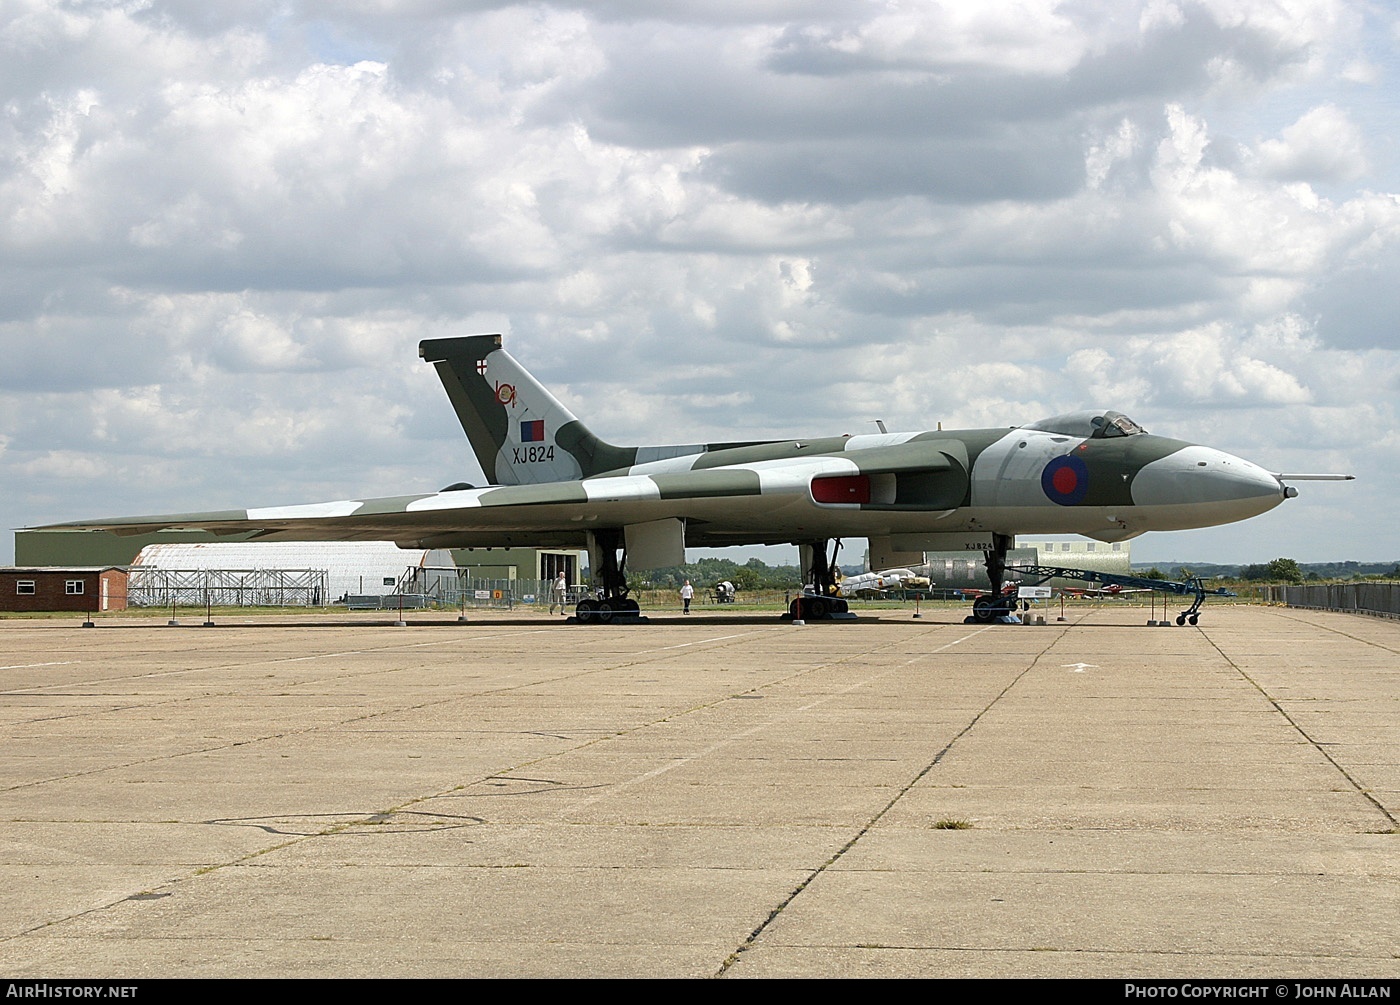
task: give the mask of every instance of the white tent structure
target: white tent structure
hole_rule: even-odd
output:
[[[231,542],[223,543],[171,543],[143,547],[131,569],[130,589],[139,599],[145,592],[162,594],[151,603],[170,603],[173,590],[179,603],[204,603],[206,598],[217,605],[320,605],[333,603],[349,595],[432,592],[435,579],[455,576],[451,554],[443,550],[400,549],[391,542]]]

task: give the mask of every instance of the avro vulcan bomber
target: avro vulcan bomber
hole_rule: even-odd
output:
[[[1008,428],[926,431],[664,446],[617,446],[601,440],[504,350],[499,334],[422,341],[419,355],[434,365],[490,485],[454,484],[436,493],[182,514],[79,521],[55,526],[134,534],[166,529],[200,529],[222,534],[255,532],[256,540],[392,540],[406,548],[507,547],[587,547],[597,592],[577,604],[579,622],[605,622],[638,614],[624,571],[681,564],[687,547],[793,543],[799,546],[808,587],[793,611],[809,619],[843,613],[832,549],[844,538],[864,537],[893,564],[917,564],[924,550],[968,549],[983,552],[996,596],[1001,593],[1006,553],[1015,534],[1076,534],[1111,543],[1145,533],[1215,526],[1260,515],[1298,493],[1289,481],[1347,476],[1279,475],[1222,450],[1148,433],[1119,411],[1078,411]],[[983,604],[980,618],[1006,613]]]

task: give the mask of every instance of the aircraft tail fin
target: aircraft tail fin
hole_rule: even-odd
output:
[[[497,334],[426,340],[419,344],[420,357],[434,364],[455,411],[488,480],[493,484],[517,485],[573,480],[634,465],[638,449],[614,446],[599,439],[502,347],[502,336]]]

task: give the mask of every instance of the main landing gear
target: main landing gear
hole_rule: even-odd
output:
[[[792,600],[786,618],[803,621],[824,620],[854,620],[856,616],[850,613],[846,600],[836,595],[836,556],[842,546],[839,538],[835,541],[829,559],[827,553],[828,541],[824,539],[798,545],[804,576],[803,593]]]
[[[1003,591],[1007,554],[1013,539],[1009,535],[992,534],[993,548],[984,552],[987,571],[991,586],[991,594],[974,599],[971,620],[978,623],[991,623],[1001,618],[1013,615],[1018,605],[1018,598],[1014,593],[1008,594]]]
[[[629,590],[623,570],[625,566],[625,554],[622,530],[602,530],[589,534],[590,561],[600,583],[599,596],[582,598],[576,606],[575,620],[580,624],[621,622],[634,623],[642,620],[638,603],[628,596]]]

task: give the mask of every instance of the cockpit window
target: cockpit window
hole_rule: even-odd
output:
[[[1106,438],[1118,436],[1129,436],[1144,433],[1144,429],[1127,416],[1116,412],[1106,412],[1102,418],[1104,422],[1102,436]]]
[[[1115,411],[1079,411],[1049,418],[1030,424],[1027,428],[1087,439],[1103,439],[1141,434],[1146,431],[1126,415]]]

